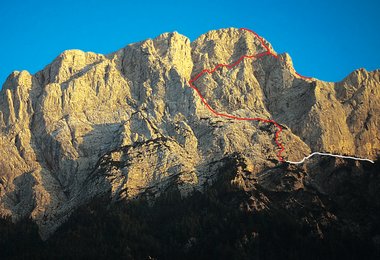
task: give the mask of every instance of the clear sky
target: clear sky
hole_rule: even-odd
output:
[[[311,1],[261,0],[235,1],[192,0],[162,1],[151,2],[142,0],[127,1],[105,0],[82,1],[62,0],[53,1],[1,0],[0,5],[0,87],[12,70],[27,70],[34,73],[40,70],[66,49],[78,49],[106,54],[121,48],[130,43],[154,37],[164,32],[176,31],[187,36],[192,40],[209,30],[230,27],[244,27],[252,29],[271,42],[277,52],[287,52],[291,55],[296,70],[304,75],[330,81],[339,81],[355,69],[363,67],[369,70],[380,68],[380,0],[327,0]]]

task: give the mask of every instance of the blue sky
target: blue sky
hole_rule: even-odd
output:
[[[27,70],[34,73],[40,70],[66,49],[78,49],[106,54],[114,51],[130,43],[154,37],[164,32],[177,31],[193,40],[202,34],[212,29],[231,27],[244,27],[252,29],[271,42],[277,52],[288,52],[291,56],[296,69],[300,74],[330,81],[339,81],[355,69],[363,67],[369,70],[380,68],[380,1],[376,0],[284,1],[267,1],[263,0],[235,1],[212,0],[196,1],[118,1],[110,0],[78,1],[67,0],[55,1],[21,1],[1,0],[0,5],[0,87],[12,70]]]

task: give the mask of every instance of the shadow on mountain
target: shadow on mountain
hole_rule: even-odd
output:
[[[378,159],[375,164],[365,164],[364,173],[356,179],[337,182],[336,191],[332,194],[322,194],[311,186],[300,189],[272,190],[258,184],[249,189],[243,189],[238,185],[234,184],[237,176],[243,177],[245,183],[256,182],[249,172],[239,173],[239,168],[244,168],[244,163],[237,154],[228,158],[226,165],[219,170],[217,182],[206,188],[204,193],[196,192],[185,198],[181,198],[178,191],[174,188],[161,195],[153,205],[143,199],[110,203],[109,194],[77,209],[66,223],[61,226],[54,235],[44,242],[40,241],[33,223],[26,221],[15,225],[5,221],[1,221],[1,234],[7,234],[8,238],[2,236],[0,247],[7,250],[0,253],[4,257],[21,258],[27,254],[33,258],[92,258],[161,259],[378,259],[380,240],[379,204],[374,200],[372,204],[362,200],[368,194],[380,195],[380,164]],[[306,170],[289,165],[284,165],[275,169],[274,174],[279,174],[282,182],[295,181],[291,177],[303,175]],[[343,195],[346,202],[363,201],[363,207],[357,203],[352,203],[351,209],[341,202]],[[356,189],[362,193],[347,190],[353,182],[358,182]],[[366,219],[366,223],[360,222],[360,216]],[[324,163],[329,163],[335,158],[329,158]],[[343,170],[350,172],[346,163]],[[326,174],[332,173],[326,168]],[[365,187],[371,184],[373,188]]]
[[[36,132],[32,134],[31,142],[38,161],[42,169],[40,172],[41,178],[41,184],[44,189],[42,190],[43,194],[51,205],[44,205],[45,211],[41,211],[35,218],[46,218],[45,213],[46,209],[50,207],[55,208],[57,212],[52,216],[48,217],[44,230],[40,230],[44,238],[56,228],[59,219],[65,220],[70,213],[74,208],[74,200],[82,193],[84,183],[89,174],[97,167],[96,161],[109,151],[115,148],[111,144],[114,138],[120,136],[118,131],[120,124],[101,124],[89,126],[90,130],[82,139],[79,144],[72,129],[70,119],[66,116],[58,122],[65,125],[64,127],[55,129],[52,133],[48,131],[48,123],[42,113],[36,113],[31,124],[31,128]],[[104,176],[104,185],[109,186],[104,189],[112,189]],[[59,138],[59,134],[70,136],[70,138]],[[83,195],[84,202],[88,199]],[[62,205],[66,206],[63,209]]]
[[[8,193],[5,199],[9,203],[13,205],[12,207],[8,207],[12,212],[12,216],[18,217],[15,220],[22,218],[28,217],[30,213],[34,208],[36,204],[35,194],[33,188],[36,182],[34,176],[32,176],[32,172],[28,172],[20,175],[13,180],[14,188],[12,192]],[[27,198],[26,199],[21,198]]]

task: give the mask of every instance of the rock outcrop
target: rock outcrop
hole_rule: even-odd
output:
[[[175,185],[183,196],[211,182],[227,156],[238,153],[244,158],[251,172],[257,174],[278,164],[278,147],[274,140],[276,128],[273,124],[253,121],[239,121],[216,116],[204,105],[196,92],[189,87],[188,81],[204,69],[212,69],[219,63],[231,64],[244,55],[252,55],[266,51],[263,44],[254,34],[232,28],[208,32],[193,42],[178,33],[166,33],[155,38],[132,44],[114,53],[104,55],[76,50],[65,51],[41,71],[33,75],[25,71],[11,73],[0,93],[0,214],[12,217],[14,221],[27,216],[32,217],[39,226],[42,237],[47,237],[69,216],[73,209],[97,196],[111,192],[114,199],[129,199],[144,195],[153,198],[169,187]],[[269,55],[254,59],[244,59],[231,69],[221,68],[214,73],[202,76],[194,83],[213,109],[219,112],[245,117],[259,117],[274,120],[284,128],[278,139],[286,147],[282,155],[289,160],[299,160],[316,150],[375,159],[380,153],[380,71],[367,72],[363,69],[355,71],[341,82],[333,83],[299,77],[295,72],[289,54],[275,56]],[[270,50],[275,53],[271,45],[263,40]]]

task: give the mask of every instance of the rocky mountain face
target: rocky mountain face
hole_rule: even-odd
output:
[[[107,259],[112,258],[135,259],[298,259],[379,259],[380,255],[380,160],[374,163],[346,160],[332,157],[310,158],[315,162],[304,165],[281,164],[256,174],[250,171],[245,159],[239,154],[232,154],[224,159],[224,165],[216,171],[213,183],[204,187],[202,191],[195,191],[183,197],[176,186],[172,186],[158,196],[153,202],[147,197],[141,197],[136,200],[120,200],[112,202],[111,191],[76,209],[71,215],[46,241],[42,241],[38,234],[38,228],[31,220],[24,219],[15,224],[8,219],[0,219],[0,234],[5,235],[0,237],[0,258],[23,259],[32,257],[36,259]]]
[[[162,34],[156,38],[129,45],[119,51],[106,55],[76,50],[65,51],[41,71],[33,75],[25,71],[12,73],[4,84],[0,96],[0,212],[2,216],[10,216],[15,221],[29,216],[37,223],[41,237],[47,238],[65,221],[75,209],[97,197],[107,194],[115,201],[144,197],[151,201],[174,187],[185,197],[212,184],[230,156],[238,154],[245,166],[244,170],[261,185],[275,190],[280,184],[266,178],[265,174],[282,164],[277,156],[279,148],[275,141],[276,126],[266,122],[235,120],[216,116],[203,103],[197,92],[189,86],[189,81],[205,69],[211,70],[219,64],[232,64],[245,55],[255,55],[266,51],[264,43],[274,55],[243,59],[233,68],[219,68],[213,73],[205,73],[193,83],[214,111],[242,117],[273,119],[283,128],[277,139],[286,148],[282,154],[285,160],[298,161],[315,151],[321,151],[374,159],[380,154],[380,69],[369,73],[363,69],[355,71],[338,83],[302,78],[295,72],[289,54],[277,54],[268,42],[247,31],[231,28],[208,32],[192,42],[187,38],[175,32]],[[313,175],[309,182],[321,192],[328,188],[329,179]],[[320,162],[320,157],[303,163],[304,171],[312,174]],[[298,181],[290,189],[297,190],[305,188]]]

